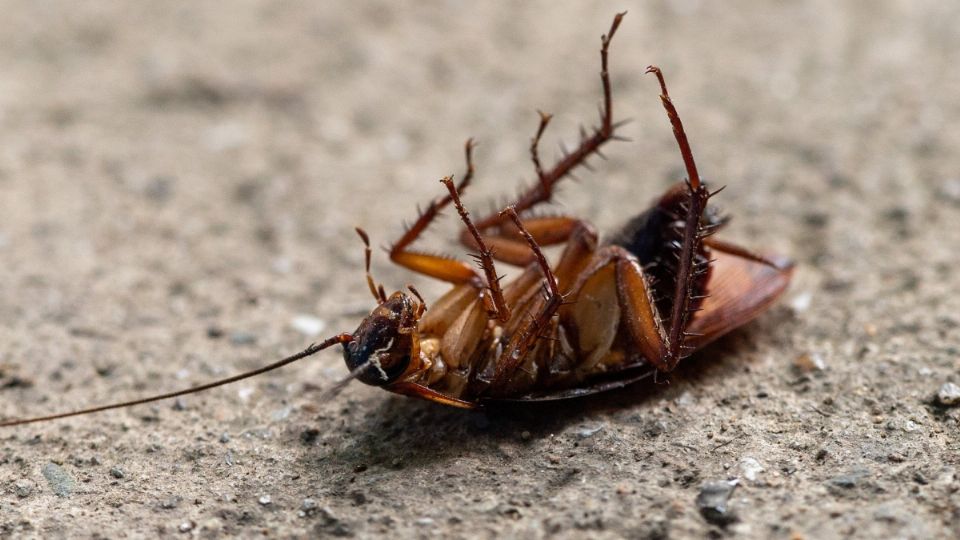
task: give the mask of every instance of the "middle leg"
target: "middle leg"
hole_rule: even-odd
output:
[[[563,303],[564,296],[561,294],[557,278],[543,254],[536,240],[526,229],[513,206],[509,206],[501,214],[511,219],[533,253],[545,281],[543,306],[515,332],[510,336],[497,360],[493,381],[495,385],[507,385],[510,377],[519,365],[524,363],[538,340],[544,337],[543,332],[549,325]]]

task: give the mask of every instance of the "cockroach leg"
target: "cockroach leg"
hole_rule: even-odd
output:
[[[535,256],[546,284],[547,293],[543,305],[540,310],[527,321],[519,332],[511,336],[497,363],[494,379],[494,384],[504,384],[530,352],[563,303],[564,298],[560,291],[556,277],[533,236],[526,230],[514,207],[509,206],[501,214],[511,219]]]
[[[598,234],[592,225],[585,221],[579,221],[575,225],[554,269],[560,289],[569,293],[573,290],[578,277],[589,264],[598,247],[599,241]]]
[[[362,229],[356,226],[355,230],[362,240],[365,247],[365,271],[368,288],[379,305],[386,301],[386,296],[382,285],[377,286],[371,272],[371,264],[372,252],[368,234]]]
[[[520,215],[540,204],[551,200],[557,183],[572,172],[577,167],[585,164],[588,157],[595,153],[607,142],[616,138],[615,134],[618,124],[613,122],[612,109],[612,92],[608,69],[608,52],[611,41],[622,21],[625,12],[616,15],[607,34],[602,35],[601,60],[601,81],[603,89],[603,103],[600,114],[600,126],[593,128],[591,134],[583,132],[578,147],[571,152],[567,152],[549,169],[543,170],[538,166],[539,158],[536,154],[535,165],[537,169],[537,182],[519,196],[512,205]],[[492,214],[476,222],[478,230],[484,231],[502,225],[508,218],[500,214]],[[534,140],[533,149],[550,118],[541,114],[541,120],[537,135]]]
[[[444,208],[453,201],[452,197],[448,194],[432,200],[425,210],[421,211],[417,219],[389,249],[389,256],[393,262],[413,271],[454,284],[470,283],[479,288],[483,287],[483,281],[477,272],[468,263],[447,257],[414,251],[409,248],[423,233]],[[473,178],[475,170],[472,157],[473,149],[476,145],[472,139],[468,139],[465,144],[466,171],[456,188],[460,193],[467,188]]]
[[[516,266],[524,267],[537,261],[537,257],[514,225],[510,224],[505,224],[493,233],[484,234],[485,243],[489,246],[494,259]],[[563,216],[528,217],[521,220],[525,228],[540,246],[550,246],[560,244],[567,241],[582,221],[571,217]],[[465,244],[472,249],[478,249],[472,235]]]
[[[700,179],[688,140],[677,111],[669,95],[661,69],[658,66],[647,66],[646,73],[653,73],[657,78],[661,88],[661,92],[660,97],[663,105],[666,110],[673,129],[674,134],[680,148],[687,172],[691,190],[696,191],[700,189]]]
[[[682,220],[682,230],[679,247],[676,277],[667,341],[668,346],[665,357],[665,362],[670,372],[679,361],[693,352],[693,347],[687,344],[685,331],[691,315],[696,310],[691,307],[694,285],[698,277],[708,270],[709,262],[701,266],[695,262],[702,242],[708,231],[704,230],[701,222],[704,210],[711,195],[700,179],[688,140],[678,113],[669,95],[662,72],[657,66],[648,66],[646,72],[656,76],[661,88],[660,98],[670,121],[688,174],[687,183],[688,199],[683,207],[686,212],[686,216],[680,216]]]
[[[720,251],[762,264],[778,270],[784,270],[787,269],[777,262],[772,261],[741,246],[722,240],[715,238],[704,238],[702,241],[703,245],[715,250]]]
[[[547,178],[543,170],[539,155],[538,147],[543,134],[553,116],[538,110],[540,121],[538,128],[534,137],[532,138],[530,148],[531,159],[533,163],[537,179],[541,185],[541,189],[545,191],[551,189],[547,182]]]
[[[458,213],[466,228],[470,233],[477,247],[478,252],[476,256],[486,279],[486,283],[491,294],[492,304],[489,316],[502,322],[507,322],[510,318],[510,309],[505,302],[500,282],[500,278],[496,272],[491,250],[487,247],[480,233],[474,225],[467,211],[464,207],[460,199],[457,188],[454,184],[451,177],[445,177],[441,181],[446,187]]]
[[[551,295],[560,295],[556,278],[549,264],[543,254],[537,241],[527,229],[519,217],[514,207],[508,206],[502,213],[508,216],[513,222],[533,253],[540,267],[549,288]]]

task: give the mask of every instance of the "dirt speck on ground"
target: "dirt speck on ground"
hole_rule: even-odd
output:
[[[526,150],[540,109],[556,114],[544,148],[575,139],[577,124],[593,122],[599,97],[598,40],[616,10],[630,10],[610,53],[617,117],[634,119],[596,168],[562,187],[561,207],[610,232],[682,175],[682,164],[646,65],[663,67],[704,176],[729,188],[716,200],[733,218],[727,238],[797,260],[793,287],[774,309],[686,362],[667,384],[641,384],[603,396],[551,405],[465,412],[398,397],[355,383],[330,403],[317,399],[345,370],[333,349],[282,371],[181,400],[0,432],[0,534],[7,536],[307,536],[645,538],[928,538],[960,535],[957,392],[959,382],[960,142],[960,9],[945,2],[648,2],[596,3],[232,2],[95,3],[7,2],[0,28],[0,410],[7,417],[50,412],[172,389],[251,368],[305,347],[313,338],[352,328],[370,307],[354,225],[364,225],[377,245],[391,241],[419,204],[440,192],[439,177],[462,170],[461,144],[469,136],[478,138],[478,177],[465,202],[478,210],[532,176]],[[430,299],[446,288],[389,265],[378,250],[373,271],[392,289],[413,282]],[[458,254],[450,215],[425,240],[439,250]]]

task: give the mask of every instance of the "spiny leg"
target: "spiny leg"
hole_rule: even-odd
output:
[[[548,289],[551,295],[561,296],[558,286],[556,278],[553,273],[537,242],[520,219],[514,207],[510,206],[505,209],[502,213],[508,216],[513,222],[533,253],[544,275]]]
[[[546,282],[546,297],[543,305],[539,312],[523,325],[522,329],[509,338],[508,342],[498,360],[495,371],[494,380],[495,384],[505,384],[516,368],[533,348],[537,340],[541,338],[542,333],[563,303],[564,297],[560,292],[556,277],[534,238],[525,228],[514,207],[509,206],[501,214],[511,219],[533,252]]]
[[[389,249],[390,258],[393,262],[411,270],[445,281],[456,284],[465,283],[473,283],[478,287],[482,287],[482,280],[472,267],[465,262],[446,257],[418,252],[408,248],[417,240],[444,208],[452,202],[452,198],[449,194],[432,200],[426,209],[420,212],[419,217]],[[456,188],[461,192],[471,183],[474,173],[472,154],[475,144],[472,139],[468,139],[465,144],[466,172]]]
[[[564,156],[549,169],[543,171],[536,148],[545,129],[550,120],[550,116],[540,112],[540,124],[531,145],[531,152],[537,177],[537,183],[521,194],[512,205],[518,214],[527,211],[539,204],[550,200],[554,193],[556,184],[578,166],[585,164],[587,158],[593,154],[599,154],[599,149],[605,143],[616,138],[615,131],[620,124],[614,123],[612,119],[612,92],[608,69],[608,52],[610,43],[622,20],[625,13],[619,13],[615,17],[607,34],[602,35],[601,60],[601,80],[603,88],[603,105],[600,114],[600,126],[594,128],[589,136],[585,130],[581,130],[581,138],[579,146],[572,152],[564,152]],[[476,222],[478,229],[484,231],[501,225],[508,220],[503,214],[492,214]],[[467,232],[463,232],[460,239],[468,240]]]
[[[447,187],[450,196],[466,228],[471,234],[478,248],[477,258],[486,279],[486,283],[491,293],[492,305],[489,316],[503,322],[507,322],[510,318],[510,310],[505,301],[500,284],[500,278],[497,274],[490,249],[485,244],[482,237],[470,218],[460,199],[457,188],[454,184],[451,177],[446,177],[440,181]]]
[[[441,210],[452,202],[452,198],[449,194],[437,198],[431,201],[426,210],[420,212],[418,218],[392,246],[390,250],[390,254],[402,252],[410,245],[417,240],[439,214]],[[475,169],[473,162],[473,150],[476,144],[472,138],[467,140],[464,146],[466,169],[462,179],[456,187],[458,192],[462,193],[470,184],[474,175]]]
[[[701,224],[703,213],[710,197],[716,193],[709,193],[700,179],[688,140],[678,113],[669,95],[661,70],[655,66],[649,66],[645,72],[655,74],[661,87],[661,101],[667,113],[684,162],[688,177],[687,181],[688,199],[684,206],[687,215],[680,217],[682,221],[682,229],[680,233],[676,280],[667,339],[667,346],[664,371],[672,371],[681,358],[688,356],[694,348],[686,343],[686,329],[691,315],[696,309],[691,309],[696,279],[709,270],[710,261],[696,262],[696,258],[705,235],[709,233]]]
[[[517,266],[525,266],[538,260],[536,255],[520,233],[519,229],[509,223],[503,223],[496,227],[489,227],[485,239],[492,249],[495,259]],[[558,215],[530,217],[521,220],[525,229],[536,241],[539,246],[550,246],[567,242],[581,221],[571,217]],[[553,185],[551,178],[543,169],[538,150],[539,143],[545,130],[553,116],[538,110],[540,123],[530,145],[530,153],[539,185],[544,192],[550,193]],[[468,230],[462,230],[461,235],[461,242],[471,247],[475,247]]]

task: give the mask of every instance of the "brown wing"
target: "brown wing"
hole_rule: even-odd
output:
[[[705,299],[687,329],[690,333],[703,335],[689,339],[692,345],[699,349],[730,331],[747,323],[762,313],[784,292],[792,276],[793,264],[786,260],[777,260],[765,263],[714,247],[710,253],[715,258],[705,293],[710,296]]]

